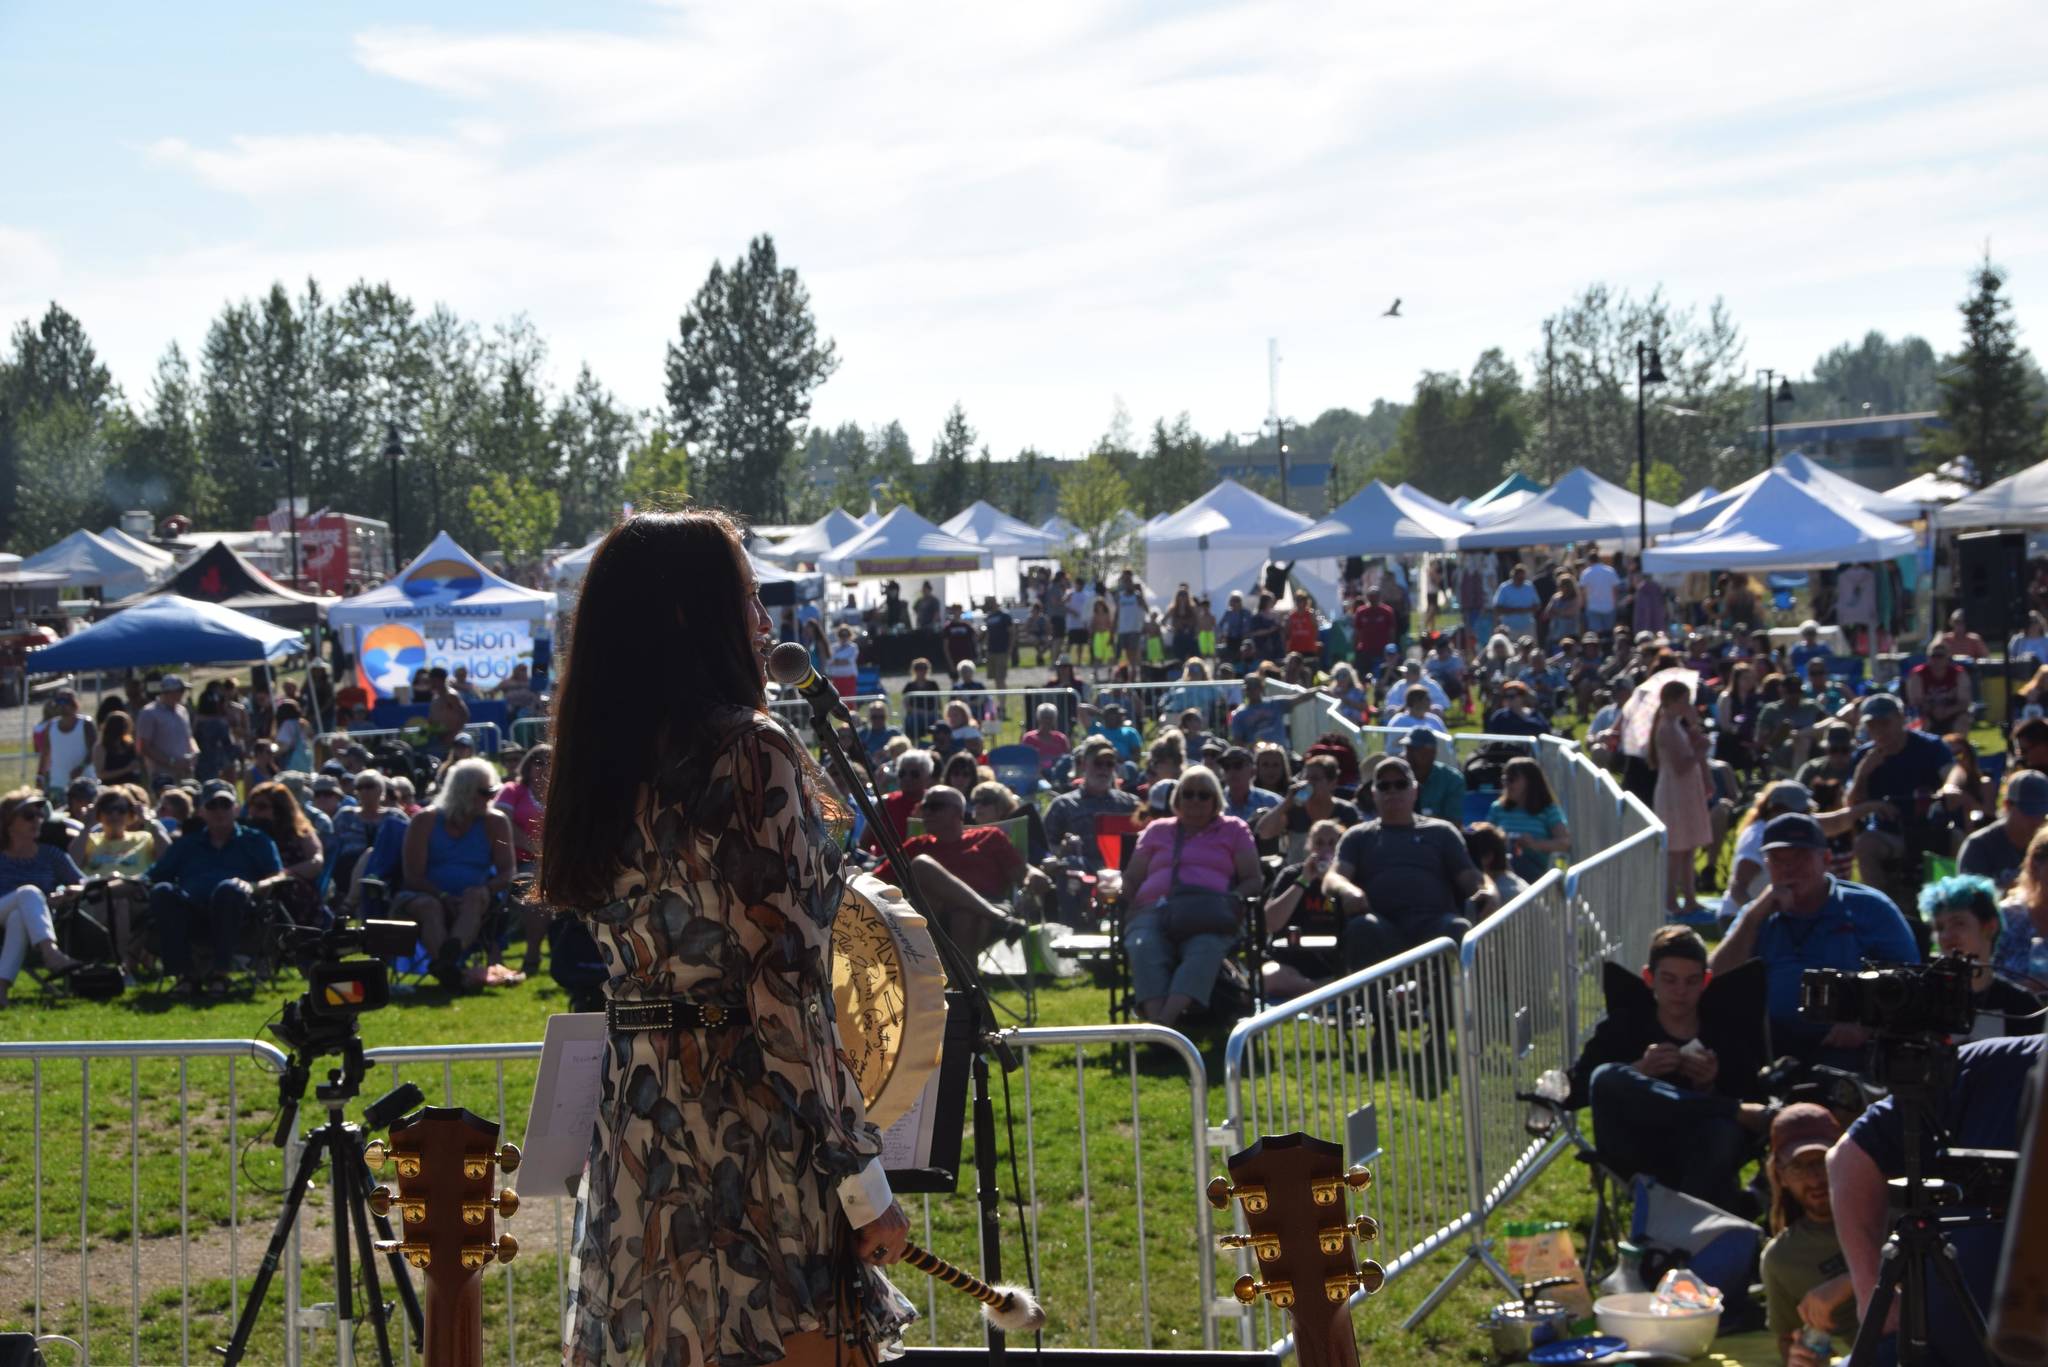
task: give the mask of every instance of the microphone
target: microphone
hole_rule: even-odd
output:
[[[816,717],[842,719],[851,727],[853,719],[837,689],[813,668],[809,651],[799,642],[782,642],[769,651],[768,672],[779,684],[795,689],[811,707]]]

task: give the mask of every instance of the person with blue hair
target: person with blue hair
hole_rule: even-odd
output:
[[[2040,1003],[2029,991],[1993,973],[1994,950],[2001,926],[1997,889],[1991,879],[1980,875],[1952,875],[1923,886],[1917,901],[1922,918],[1930,925],[1937,951],[1943,955],[1960,955],[1974,964],[1971,988],[1976,1016],[1970,1033],[1955,1038],[1954,1043],[2041,1032]]]

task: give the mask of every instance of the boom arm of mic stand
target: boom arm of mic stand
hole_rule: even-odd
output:
[[[855,803],[898,879],[898,885],[906,899],[925,920],[950,981],[972,1001],[984,1046],[996,1055],[1005,1073],[1015,1070],[1018,1062],[996,1021],[984,984],[970,961],[948,934],[909,874],[909,862],[896,835],[876,807],[869,787],[856,773],[827,713],[811,708],[812,727],[829,770]]]

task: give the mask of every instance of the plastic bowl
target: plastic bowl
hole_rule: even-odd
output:
[[[1668,1352],[1690,1359],[1700,1356],[1710,1347],[1718,1331],[1720,1309],[1655,1313],[1652,1308],[1656,1298],[1653,1292],[1606,1295],[1595,1302],[1594,1309],[1600,1333],[1623,1337],[1633,1350]]]

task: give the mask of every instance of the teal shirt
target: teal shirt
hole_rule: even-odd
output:
[[[1419,781],[1416,810],[1421,814],[1463,826],[1467,786],[1460,769],[1438,759]]]
[[[1489,808],[1486,819],[1503,830],[1511,841],[1517,836],[1546,840],[1550,838],[1554,826],[1566,823],[1562,808],[1553,803],[1537,813],[1509,807],[1497,800]],[[1525,851],[1512,860],[1516,873],[1532,883],[1553,865],[1553,855],[1535,851]]]

